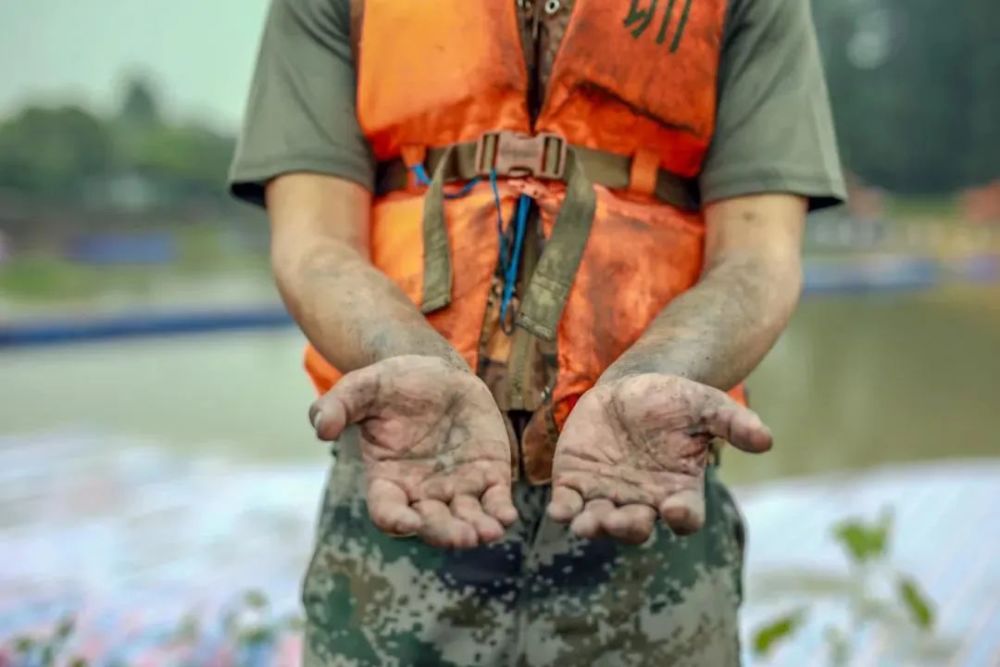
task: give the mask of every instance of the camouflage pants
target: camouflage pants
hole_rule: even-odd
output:
[[[737,612],[741,594],[742,522],[730,496],[710,469],[707,487],[707,524],[699,533],[681,539],[661,525],[649,542],[636,548],[607,540],[582,541],[544,515],[551,488],[515,485],[515,501],[521,517],[501,543],[468,551],[448,551],[432,548],[415,539],[395,539],[380,533],[368,519],[355,434],[342,440],[321,512],[315,552],[304,582],[303,597],[307,619],[304,665],[311,667],[348,665],[407,666],[418,665],[634,665],[727,667],[739,664]]]

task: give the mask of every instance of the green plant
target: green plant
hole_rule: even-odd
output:
[[[24,636],[16,637],[12,642],[13,652],[17,660],[14,664],[36,667],[54,667],[63,655],[69,640],[75,630],[76,622],[72,615],[65,617],[57,623],[50,634],[41,636]],[[59,663],[68,665],[72,667],[88,667],[88,662],[80,657],[70,657]]]
[[[267,595],[260,590],[247,590],[239,603],[223,614],[222,625],[229,640],[237,649],[250,650],[273,646],[283,636],[288,633],[300,632],[303,624],[301,618],[296,615],[281,616],[274,613]]]
[[[845,601],[848,611],[848,628],[828,622],[824,629],[829,665],[840,667],[850,664],[851,652],[850,638],[867,626],[876,625],[889,632],[916,633],[926,639],[933,638],[935,615],[933,605],[915,579],[895,569],[889,561],[893,521],[891,513],[886,510],[877,520],[869,522],[859,519],[849,519],[836,524],[832,530],[833,537],[842,549],[849,563],[849,570],[846,577],[813,572],[776,576],[764,586],[774,595],[805,598],[806,603],[763,624],[755,630],[752,641],[753,653],[757,658],[769,656],[780,644],[789,640],[815,615],[815,603],[821,598]],[[927,649],[941,651],[940,644]]]

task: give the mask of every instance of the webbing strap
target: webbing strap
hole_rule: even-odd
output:
[[[596,207],[596,192],[575,153],[571,148],[567,166],[567,187],[564,201],[557,216],[550,239],[546,243],[545,248],[532,276],[518,313],[517,324],[533,334],[546,340],[555,339],[557,327],[583,255],[592,226]]]
[[[566,192],[550,238],[529,283],[517,317],[517,324],[534,335],[547,340],[553,339],[589,237],[596,208],[595,182],[614,189],[629,187],[632,158],[572,146],[567,153],[563,149]],[[427,163],[434,171],[425,197],[423,230],[424,258],[422,312],[426,315],[450,304],[453,274],[444,206],[445,202],[444,185],[447,180],[470,180],[482,174],[483,148],[477,143],[465,143],[427,151]],[[696,186],[691,181],[660,170],[656,180],[655,194],[663,201],[686,210],[696,210],[699,204]],[[409,172],[400,160],[398,167],[390,162],[380,173],[379,192],[387,185],[394,189],[406,187]],[[543,167],[549,157],[544,152],[542,156]]]
[[[591,182],[614,190],[629,188],[633,161],[633,157],[573,146],[569,149],[574,155],[573,159],[582,164]],[[426,163],[429,171],[436,171],[446,151],[452,150],[451,166],[444,175],[444,181],[467,181],[478,175],[477,162],[478,142],[456,144],[447,148],[428,148]],[[661,169],[657,173],[656,181],[653,193],[659,200],[685,210],[696,211],[700,206],[700,198],[696,182]],[[376,192],[382,194],[406,188],[408,184],[409,172],[402,160],[391,160],[378,165]]]
[[[423,240],[424,250],[423,290],[421,310],[425,315],[450,304],[453,277],[446,221],[445,220],[443,186],[454,155],[453,148],[445,148],[435,166],[433,175],[424,202]]]

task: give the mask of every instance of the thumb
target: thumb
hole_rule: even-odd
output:
[[[318,438],[324,441],[333,441],[339,438],[348,425],[358,423],[368,417],[377,397],[380,372],[378,368],[370,366],[350,373],[341,378],[333,388],[314,402],[310,408],[309,418]]]
[[[719,392],[718,396],[708,402],[702,416],[703,424],[711,435],[722,438],[740,450],[750,453],[762,453],[770,450],[773,444],[773,437],[770,430],[755,412],[737,403],[726,394]]]

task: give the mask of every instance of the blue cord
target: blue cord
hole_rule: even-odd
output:
[[[457,192],[444,194],[444,199],[458,199],[468,195],[481,179],[477,176],[470,180]],[[425,186],[429,186],[431,181],[423,164],[419,163],[411,167],[419,184]]]
[[[411,167],[417,179],[418,183],[424,186],[429,186],[431,181],[422,163],[417,163]]]
[[[506,268],[503,296],[501,303],[500,318],[501,322],[505,321],[506,313],[514,294],[521,252],[523,245],[528,214],[532,199],[527,195],[523,194],[519,197],[516,218],[515,236],[512,259]]]
[[[524,194],[520,195],[516,212],[515,233],[512,257],[503,228],[503,217],[497,175],[495,169],[490,169],[489,180],[493,192],[497,214],[497,229],[500,251],[500,265],[504,278],[500,315],[501,322],[505,320],[508,308],[513,298],[531,201],[530,197]],[[457,192],[444,195],[446,199],[456,199],[466,196],[481,179],[477,176],[469,181]],[[419,184],[429,186],[431,181],[423,164],[419,163],[411,167]]]

